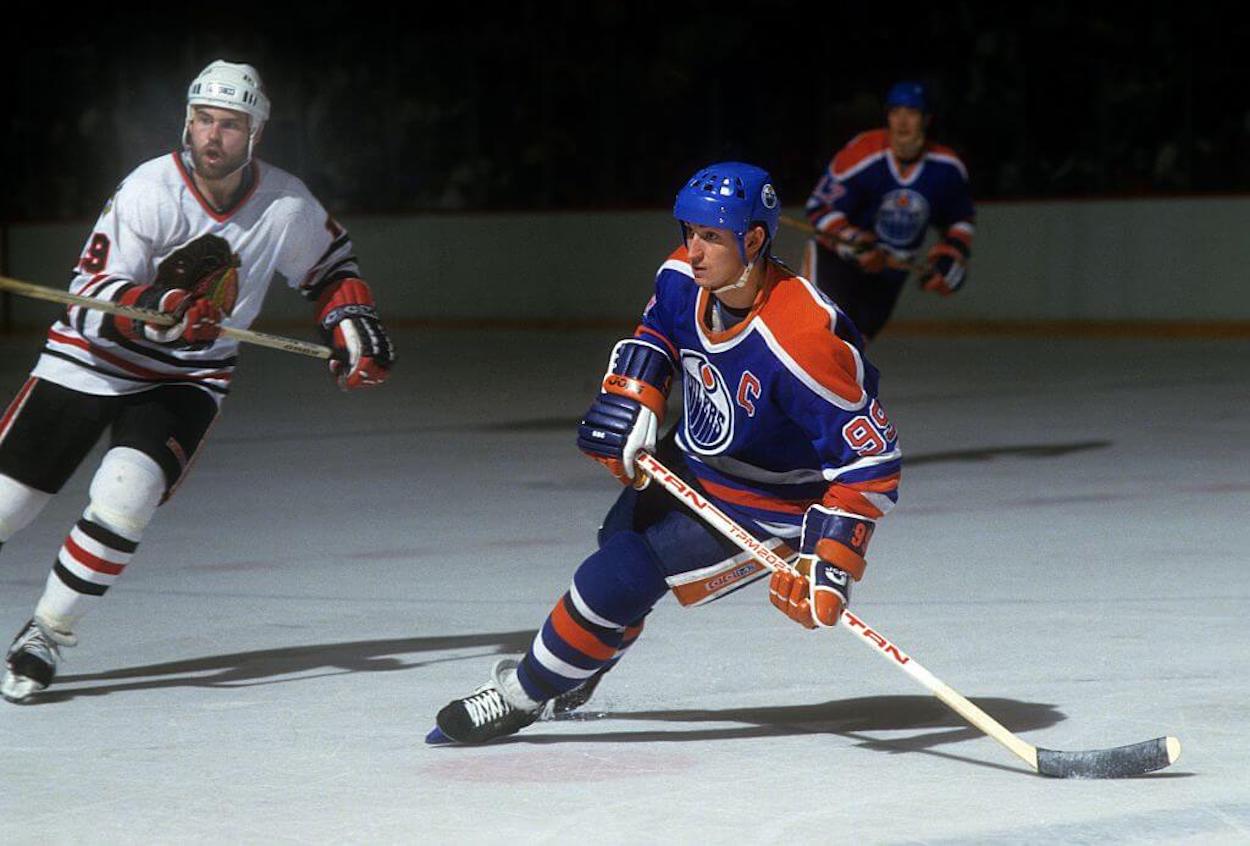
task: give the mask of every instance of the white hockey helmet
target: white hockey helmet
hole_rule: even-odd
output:
[[[184,128],[184,146],[189,143],[186,126],[192,122],[194,106],[204,106],[234,110],[247,114],[249,118],[249,136],[248,159],[250,161],[254,143],[270,114],[270,102],[263,89],[263,84],[259,73],[253,66],[243,63],[233,63],[218,59],[207,65],[190,84],[187,94],[186,121]]]

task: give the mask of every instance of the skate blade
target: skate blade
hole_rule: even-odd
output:
[[[594,721],[604,719],[610,715],[606,712],[584,711],[566,711],[547,716],[541,718],[546,721],[560,722]]]
[[[443,731],[436,726],[429,731],[425,738],[425,743],[431,745],[443,745],[456,743],[456,742],[442,732]]]

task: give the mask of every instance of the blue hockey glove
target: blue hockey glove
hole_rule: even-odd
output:
[[[673,372],[672,361],[666,352],[653,344],[637,339],[627,339],[618,343],[614,349],[600,393],[579,424],[577,445],[587,455],[603,464],[624,485],[643,481],[636,479],[635,457],[640,450],[653,451],[657,439],[659,423],[663,415]]]

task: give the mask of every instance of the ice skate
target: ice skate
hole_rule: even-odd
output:
[[[7,668],[0,686],[0,695],[10,702],[19,703],[27,701],[32,695],[44,689],[51,683],[60,660],[59,645],[73,646],[77,639],[67,633],[56,632],[32,618],[18,634],[9,649],[6,658]]]
[[[564,718],[584,705],[589,701],[608,668],[602,668],[580,685],[548,701],[543,707],[541,719],[550,720]]]
[[[519,663],[513,659],[500,659],[493,668],[491,680],[482,685],[467,697],[453,701],[438,712],[435,726],[426,737],[426,742],[432,744],[454,743],[469,744],[480,744],[513,734],[537,720],[541,707],[540,703],[527,703],[514,673]]]

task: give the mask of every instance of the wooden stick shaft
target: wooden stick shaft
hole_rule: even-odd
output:
[[[888,662],[908,675],[975,727],[1021,758],[1035,773],[1038,769],[1037,748],[1024,741],[999,723],[972,702],[944,683],[855,614],[844,610],[840,627]],[[737,546],[755,557],[772,571],[795,572],[790,565],[650,454],[639,453],[635,461],[640,469]]]
[[[915,262],[905,261],[892,256],[887,253],[887,266],[896,269],[906,270],[912,273],[924,273],[927,268]],[[816,228],[806,221],[785,215],[781,215],[780,220],[781,224],[806,233],[810,235],[816,234]]]
[[[123,305],[0,276],[0,289],[30,298],[70,305],[76,305],[111,314],[165,326],[173,325],[175,321],[171,315],[152,310]],[[239,341],[322,359],[331,359],[334,351],[325,346],[292,338],[230,327],[222,327],[221,335]]]

